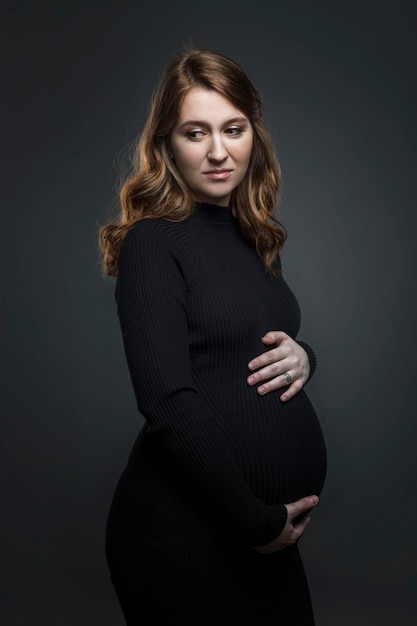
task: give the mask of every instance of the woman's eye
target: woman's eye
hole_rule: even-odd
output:
[[[187,137],[193,140],[197,140],[202,138],[204,136],[204,132],[200,129],[196,129],[187,132]]]
[[[233,127],[228,127],[225,132],[228,134],[234,135],[236,136],[240,135],[243,131],[244,130],[240,127],[232,126]]]

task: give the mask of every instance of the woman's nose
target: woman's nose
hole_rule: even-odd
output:
[[[209,150],[207,154],[207,158],[211,161],[222,161],[226,159],[228,155],[227,151],[221,139],[222,138],[213,138]]]

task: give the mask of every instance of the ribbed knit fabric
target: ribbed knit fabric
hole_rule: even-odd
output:
[[[193,216],[183,223],[149,218],[132,227],[122,245],[116,291],[117,305],[127,361],[139,410],[146,420],[115,491],[107,527],[106,551],[112,578],[128,624],[155,624],[156,619],[183,626],[216,626],[251,623],[271,623],[302,626],[314,624],[307,584],[297,545],[272,555],[259,555],[252,547],[270,542],[281,532],[287,518],[284,504],[322,490],[326,469],[326,450],[318,419],[304,389],[286,404],[281,402],[277,391],[261,397],[247,383],[248,361],[266,349],[260,338],[270,330],[283,330],[296,340],[300,324],[300,307],[282,275],[267,274],[260,258],[244,239],[230,209],[197,203]],[[300,342],[309,355],[312,376],[315,366],[314,353],[306,343]]]

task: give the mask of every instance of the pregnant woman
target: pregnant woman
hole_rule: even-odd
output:
[[[262,100],[244,70],[228,56],[208,50],[190,49],[175,56],[166,69],[153,96],[149,116],[137,144],[133,169],[124,182],[120,192],[121,215],[100,228],[99,238],[105,274],[117,277],[115,295],[126,357],[139,411],[146,420],[116,487],[107,521],[106,552],[112,581],[128,625],[229,626],[239,624],[312,626],[314,621],[310,595],[298,544],[322,489],[326,472],[326,451],[319,420],[303,388],[316,368],[313,350],[297,338],[301,315],[296,298],[284,278],[279,255],[287,235],[274,213],[280,190],[280,172],[271,137],[262,119]]]

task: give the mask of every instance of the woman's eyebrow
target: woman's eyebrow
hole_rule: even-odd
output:
[[[180,124],[178,128],[180,130],[187,126],[211,126],[207,121],[199,120],[187,120]],[[226,121],[222,126],[227,126],[231,124],[238,123],[247,123],[248,119],[245,117],[236,117]]]

